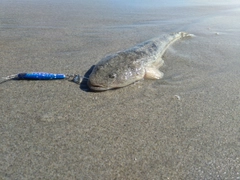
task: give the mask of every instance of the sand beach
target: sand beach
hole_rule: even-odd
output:
[[[107,179],[136,179],[140,180],[155,179],[240,179],[240,45],[239,41],[240,37],[240,4],[236,1],[185,1],[148,1],[134,0],[130,2],[106,0],[78,1],[3,0],[0,4],[0,77],[18,73],[36,71],[58,73],[87,75],[92,66],[105,56],[131,47],[139,43],[163,34],[182,31],[194,34],[194,37],[181,39],[170,46],[163,56],[165,63],[160,70],[165,74],[162,80],[143,80],[123,88],[101,92],[91,92],[84,81],[81,85],[63,80],[57,81],[5,81],[1,79],[0,90],[0,179],[82,179],[86,180]]]

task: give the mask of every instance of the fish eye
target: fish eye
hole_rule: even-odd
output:
[[[103,65],[99,65],[97,68],[98,70],[103,69]]]
[[[112,79],[117,77],[117,74],[116,73],[112,73],[108,75],[109,78],[113,78]]]

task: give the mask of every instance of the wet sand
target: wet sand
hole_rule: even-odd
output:
[[[131,47],[136,44],[165,33],[185,31],[196,35],[192,38],[186,38],[175,43],[168,49],[163,58],[165,63],[161,70],[165,74],[162,80],[144,80],[120,89],[98,93],[90,92],[84,84],[80,86],[67,81],[2,81],[0,85],[0,97],[1,103],[0,114],[0,179],[193,179],[240,179],[240,173],[240,61],[239,26],[240,4],[197,3],[177,5],[171,4],[157,5],[140,3],[125,3],[106,1],[79,2],[31,1],[12,2],[3,0],[0,4],[0,77],[20,72],[43,71],[57,73],[75,73],[84,74],[105,55]]]

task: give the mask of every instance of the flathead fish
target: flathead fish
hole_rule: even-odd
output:
[[[117,52],[116,54],[112,54],[107,56],[98,62],[93,69],[89,77],[88,84],[89,88],[95,91],[101,91],[123,87],[131,84],[137,81],[145,78],[148,79],[160,79],[163,77],[163,73],[159,69],[164,63],[162,57],[167,48],[174,42],[179,39],[193,35],[183,32],[179,32],[173,34],[165,35],[152,39],[137,45],[129,49],[122,51]]]

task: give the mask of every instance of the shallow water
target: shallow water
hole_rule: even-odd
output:
[[[195,37],[181,40],[172,45],[163,56],[165,64],[160,70],[165,74],[161,81],[145,80],[118,90],[99,93],[86,92],[73,83],[62,81],[9,81],[0,84],[1,107],[0,112],[0,142],[1,146],[0,165],[0,177],[4,179],[35,179],[39,177],[46,179],[171,179],[238,179],[240,170],[240,129],[239,122],[240,112],[239,99],[240,79],[239,25],[240,5],[237,1],[170,1],[166,2],[154,0],[148,2],[139,0],[123,2],[119,0],[67,1],[10,1],[2,0],[0,4],[0,73],[2,77],[20,72],[33,71],[43,71],[57,73],[77,73],[84,74],[105,55],[129,48],[134,45],[165,33],[184,31],[195,35]]]

